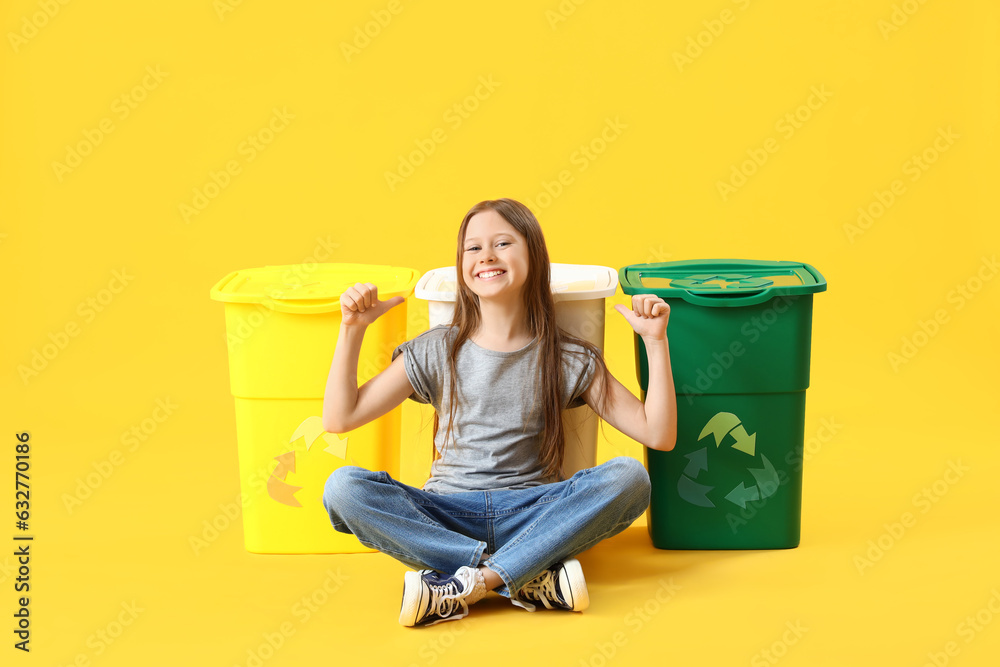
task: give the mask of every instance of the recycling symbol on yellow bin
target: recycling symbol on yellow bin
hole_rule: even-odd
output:
[[[300,438],[305,438],[305,454],[309,454],[312,447],[318,440],[327,445],[322,451],[346,463],[348,438],[341,438],[335,434],[327,432],[323,429],[321,416],[311,416],[301,422],[288,442],[293,443]],[[303,507],[295,497],[295,493],[304,487],[291,485],[285,481],[288,474],[296,472],[296,450],[294,449],[273,458],[279,462],[267,481],[267,494],[279,503],[293,507]]]
[[[740,419],[734,414],[726,412],[719,412],[708,421],[698,438],[699,442],[711,434],[714,438],[716,447],[720,448],[723,442],[729,437],[731,449],[739,451],[751,457],[756,456],[756,433],[748,434]],[[689,461],[678,481],[678,493],[682,499],[694,505],[704,507],[717,507],[708,495],[715,487],[702,484],[695,481],[702,470],[708,471],[708,447],[704,447],[685,456]],[[756,485],[746,486],[742,481],[725,495],[725,499],[745,509],[747,501],[761,500],[774,494],[779,486],[779,478],[775,468],[762,452],[760,456],[762,468],[746,468],[756,481]]]

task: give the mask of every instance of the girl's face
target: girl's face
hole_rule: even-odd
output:
[[[522,288],[528,278],[529,256],[526,239],[496,211],[487,210],[474,215],[467,224],[463,250],[462,268],[464,279],[469,288],[482,299],[515,295],[520,297]]]

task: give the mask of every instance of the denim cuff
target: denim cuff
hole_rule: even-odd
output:
[[[516,590],[512,587],[513,581],[510,576],[504,568],[495,562],[492,557],[492,556],[482,564],[497,573],[500,577],[504,584],[497,592],[509,598],[512,597],[510,591]]]
[[[487,543],[480,540],[479,544],[474,553],[474,555],[470,563],[469,562],[469,567],[476,568],[480,565],[485,564],[480,562],[482,558],[482,555],[487,547]]]

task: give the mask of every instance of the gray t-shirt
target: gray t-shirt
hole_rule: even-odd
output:
[[[444,448],[444,438],[448,427],[450,382],[447,354],[456,330],[441,324],[394,348],[392,359],[404,351],[404,367],[415,392],[409,398],[417,402],[432,404],[440,417],[435,446],[444,455],[433,462],[430,477],[422,488],[427,491],[445,494],[454,492],[528,488],[557,480],[544,477],[538,455],[544,420],[542,410],[534,391],[539,387],[537,338],[519,350],[504,352],[485,349],[468,339],[464,342],[456,360],[458,383],[456,418],[450,443]],[[563,409],[585,406],[582,395],[589,385],[596,367],[594,357],[581,346],[566,343],[563,355]]]

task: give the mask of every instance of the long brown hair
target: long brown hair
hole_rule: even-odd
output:
[[[598,367],[593,377],[600,373],[603,380],[599,404],[601,413],[606,413],[610,398],[611,376],[600,350],[590,342],[568,334],[556,325],[554,301],[550,286],[550,262],[542,230],[536,218],[526,206],[509,198],[481,201],[466,213],[459,229],[456,261],[457,297],[452,324],[455,334],[448,356],[450,381],[449,422],[443,447],[447,445],[456,413],[457,381],[456,363],[458,351],[471,334],[477,331],[482,321],[478,296],[467,286],[463,272],[463,251],[466,232],[470,219],[479,212],[494,210],[525,238],[529,256],[529,268],[523,291],[524,303],[529,333],[538,339],[538,373],[536,406],[541,404],[544,419],[538,456],[546,477],[561,476],[565,445],[562,418],[562,357],[564,344],[573,343],[590,351],[597,360]],[[439,419],[435,411],[434,422],[434,441],[438,433]],[[568,350],[564,352],[585,355],[586,351]],[[438,457],[436,445],[433,456]]]

